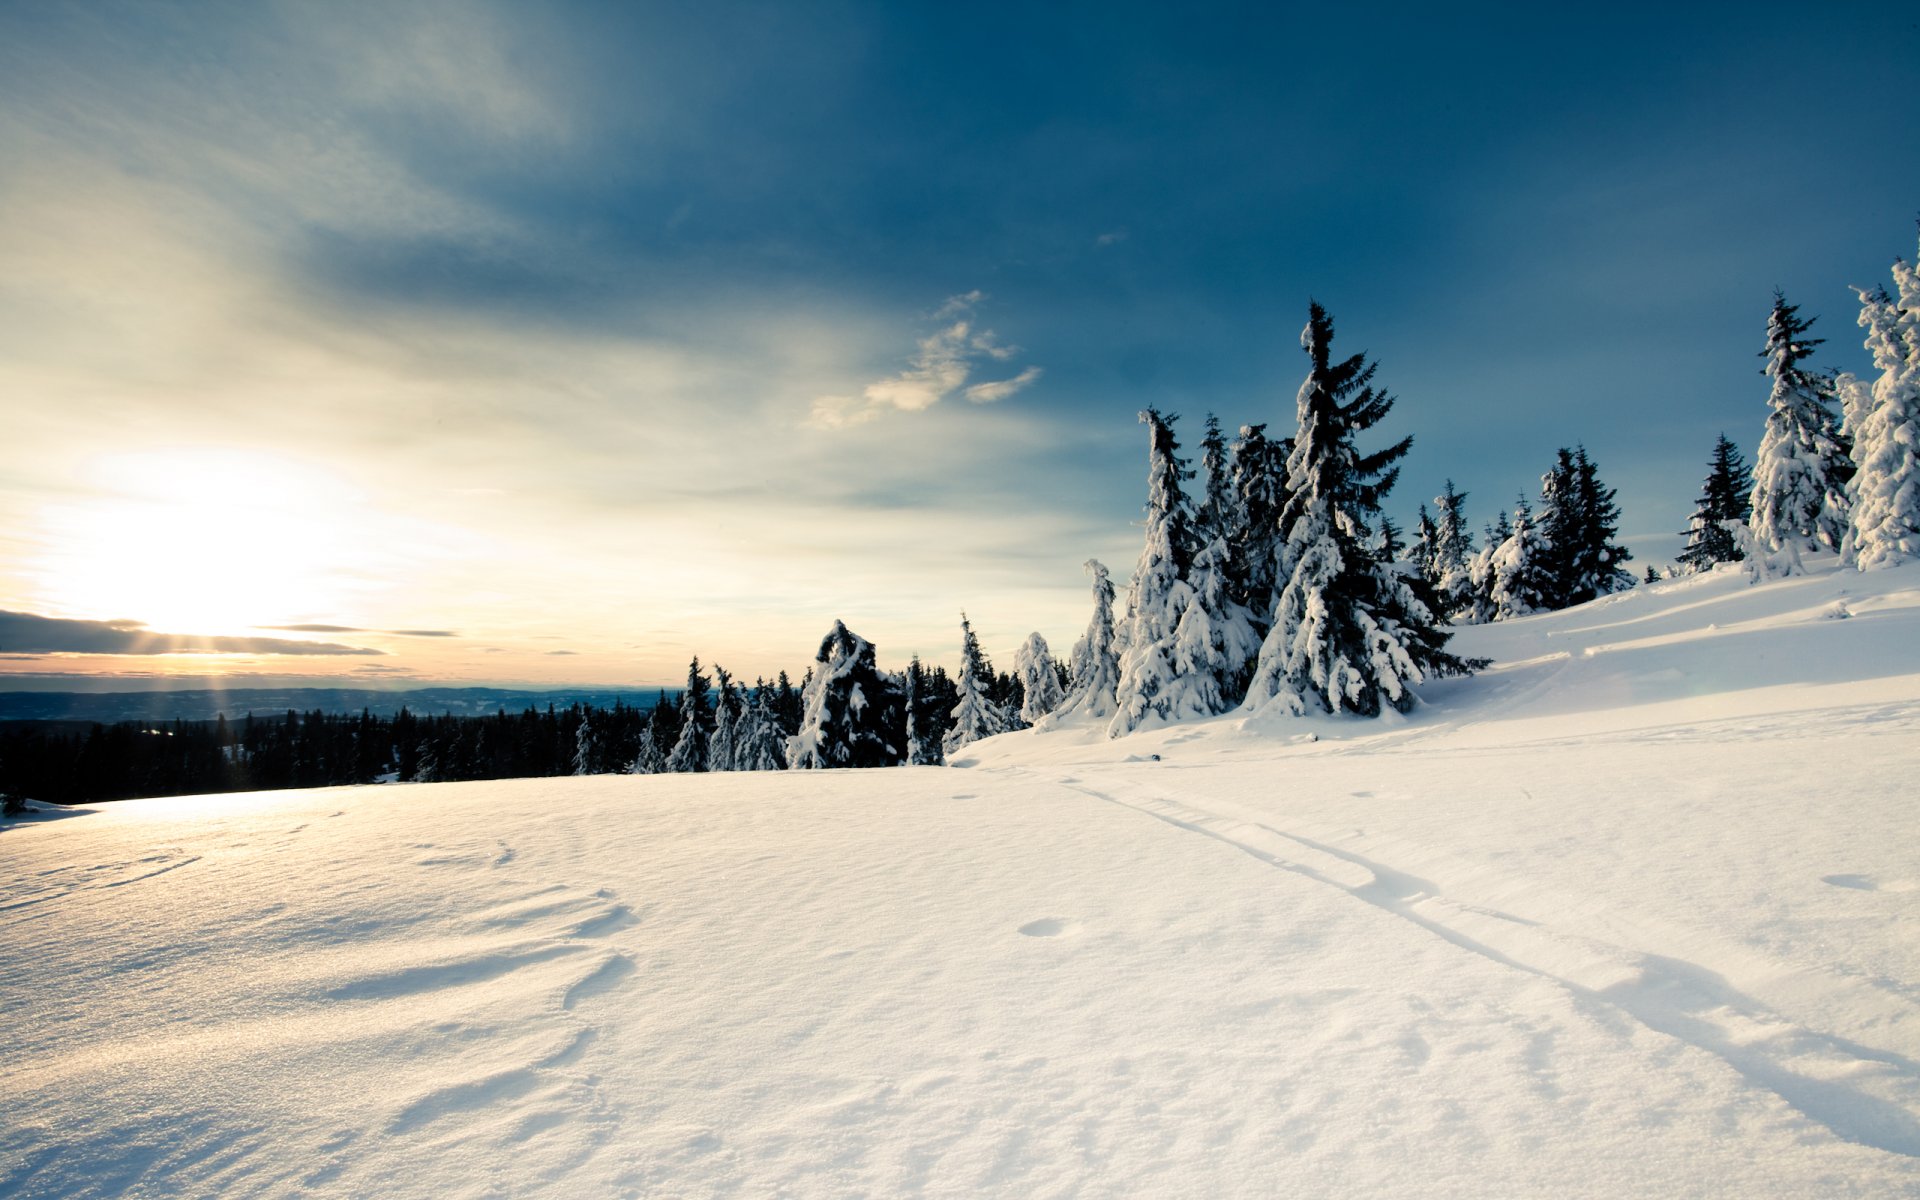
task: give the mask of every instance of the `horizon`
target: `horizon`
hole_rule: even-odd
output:
[[[1769,21],[1770,11],[1347,15],[1314,11],[1181,17],[1144,5],[1079,16],[981,8],[969,20],[859,4],[801,15],[752,4],[692,15],[586,3],[528,12],[505,5],[240,11],[203,5],[11,9],[0,26],[0,392],[10,403],[0,457],[0,691],[37,679],[148,688],[209,675],[229,686],[677,689],[691,657],[746,677],[802,674],[835,619],[874,643],[885,666],[955,661],[963,609],[998,664],[1034,629],[1064,657],[1092,607],[1080,563],[1097,556],[1124,582],[1138,552],[1147,453],[1138,409],[1178,411],[1182,450],[1196,461],[1203,417],[1289,430],[1309,297],[1330,308],[1340,355],[1366,352],[1398,401],[1376,444],[1415,438],[1388,510],[1402,525],[1451,478],[1476,534],[1546,470],[1557,447],[1584,444],[1618,495],[1633,571],[1671,562],[1718,433],[1752,459],[1767,410],[1758,354],[1775,287],[1818,322],[1816,366],[1867,371],[1849,285],[1873,286],[1913,244],[1920,134],[1892,103],[1920,58],[1920,20],[1890,4]]]

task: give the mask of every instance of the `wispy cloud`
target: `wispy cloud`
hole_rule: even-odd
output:
[[[968,401],[981,404],[998,402],[1029,386],[1042,375],[1042,367],[1029,366],[1011,379],[976,384],[965,388],[962,394]]]
[[[380,634],[392,636],[423,638],[455,638],[460,634],[449,630],[427,629],[373,629],[351,626],[316,623],[262,625],[257,628],[289,632],[340,634],[348,633],[361,634]]]
[[[0,651],[31,654],[142,655],[196,654],[297,655],[381,655],[382,651],[333,643],[271,638],[211,636],[153,632],[137,621],[104,621],[51,618],[29,613],[0,611]]]
[[[973,403],[993,403],[1004,399],[1033,384],[1042,374],[1041,367],[1029,366],[1012,378],[968,384],[976,366],[984,361],[1005,362],[1020,353],[1020,347],[1001,342],[993,330],[977,327],[973,311],[988,297],[978,289],[948,298],[933,314],[933,320],[947,323],[919,341],[905,371],[868,384],[858,396],[822,396],[815,400],[811,421],[816,427],[833,428],[862,423],[889,411],[922,412],[957,392]]]

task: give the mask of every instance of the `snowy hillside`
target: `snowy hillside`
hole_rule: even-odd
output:
[[[1460,632],[1452,648],[1499,660],[1485,675],[1428,688],[1426,708],[1374,722],[1224,717],[1109,741],[1089,729],[1012,734],[967,748],[965,767],[448,784],[133,802],[30,817],[0,833],[0,1195],[733,1195],[1920,1196],[1920,567],[1748,585],[1732,572],[1652,586],[1559,613]]]

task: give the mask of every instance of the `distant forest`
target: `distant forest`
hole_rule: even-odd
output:
[[[688,703],[683,693],[661,690],[650,705],[577,703],[481,716],[419,715],[404,708],[394,715],[288,711],[282,716],[194,721],[12,722],[0,725],[0,795],[63,804],[165,796],[405,782],[434,782],[670,771],[673,750],[682,743]],[[780,743],[801,728],[806,677],[797,689],[782,671],[776,682],[718,688],[707,721],[731,704],[735,718],[764,712]],[[924,669],[916,660],[909,670],[915,681],[914,720],[937,744],[958,693],[943,668]],[[1019,681],[999,673],[993,690],[1017,708],[1022,690]],[[742,754],[736,767],[712,759],[700,769],[753,769]],[[695,661],[689,674],[705,693],[708,681]]]

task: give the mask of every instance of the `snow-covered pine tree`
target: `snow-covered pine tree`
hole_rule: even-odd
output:
[[[1228,539],[1236,526],[1240,523],[1238,515],[1239,499],[1235,488],[1229,448],[1223,436],[1217,416],[1209,412],[1205,420],[1201,459],[1201,498],[1196,517],[1196,524],[1203,538],[1217,537]]]
[[[933,755],[921,733],[922,681],[924,677],[924,671],[916,654],[912,660],[905,675],[904,702],[905,715],[906,759],[908,765],[935,765]]]
[[[1548,593],[1552,585],[1549,567],[1551,551],[1534,522],[1533,512],[1522,496],[1517,502],[1510,531],[1490,555],[1488,574],[1488,620],[1504,620],[1546,610]]]
[[[815,665],[801,691],[802,714],[799,732],[787,741],[786,756],[791,769],[866,768],[899,765],[905,758],[897,731],[904,728],[900,694],[892,680],[876,668],[874,646],[836,621],[817,653]]]
[[[707,771],[713,718],[708,698],[709,679],[701,673],[697,656],[690,661],[687,684],[681,699],[679,736],[667,760],[667,771],[677,773],[693,773]]]
[[[1431,675],[1467,672],[1474,665],[1443,650],[1448,636],[1396,568],[1373,557],[1371,523],[1398,474],[1393,464],[1409,450],[1410,437],[1365,457],[1356,450],[1355,436],[1375,426],[1392,409],[1392,396],[1371,386],[1375,370],[1361,354],[1336,364],[1329,358],[1334,323],[1316,302],[1300,341],[1312,364],[1296,400],[1298,426],[1288,472],[1289,501],[1282,517],[1291,571],[1279,598],[1274,626],[1262,646],[1245,706],[1257,710],[1277,703],[1296,714],[1312,709],[1372,716],[1389,706],[1404,712],[1417,702],[1410,687]]]
[[[1402,530],[1384,511],[1379,518],[1379,534],[1376,550],[1377,559],[1383,563],[1397,563],[1406,551]]]
[[[1803,572],[1802,554],[1822,548],[1840,549],[1848,524],[1847,481],[1852,468],[1830,404],[1832,381],[1801,366],[1823,340],[1805,336],[1815,321],[1800,319],[1778,290],[1769,319],[1763,373],[1773,380],[1766,429],[1753,469],[1751,526],[1757,542],[1783,575]]]
[[[1678,565],[1691,572],[1705,571],[1719,563],[1740,561],[1744,556],[1725,522],[1749,520],[1753,486],[1751,473],[1737,447],[1722,433],[1717,439],[1699,498],[1689,520],[1688,542],[1677,558]]]
[[[1438,529],[1425,504],[1421,504],[1418,510],[1414,540],[1410,548],[1409,560],[1425,583],[1438,594],[1440,576],[1437,564]]]
[[[1456,490],[1449,478],[1442,493],[1433,499],[1438,513],[1433,520],[1434,530],[1431,553],[1431,577],[1444,609],[1443,615],[1450,619],[1470,607],[1473,599],[1469,570],[1473,552],[1472,536],[1467,526],[1464,504],[1467,494]]]
[[[1452,618],[1459,623],[1484,624],[1497,619],[1497,607],[1493,598],[1495,554],[1514,531],[1506,512],[1497,513],[1496,521],[1485,527],[1483,545],[1475,550],[1468,563],[1466,601]]]
[[[964,612],[962,616],[963,637],[960,666],[956,676],[957,700],[951,714],[951,723],[943,739],[943,756],[949,759],[963,747],[976,741],[1008,731],[1011,726],[1010,714],[993,700],[994,673]]]
[[[1276,570],[1283,540],[1279,530],[1279,517],[1286,500],[1286,460],[1291,451],[1291,440],[1276,442],[1267,439],[1264,424],[1243,425],[1232,447],[1234,504],[1227,542],[1233,566],[1229,579],[1231,598],[1247,609],[1257,632],[1263,635],[1269,625],[1278,588]]]
[[[730,674],[723,667],[715,666],[714,725],[709,740],[708,771],[731,771],[736,769],[741,713],[741,703]]]
[[[1864,412],[1858,413],[1853,456],[1858,469],[1851,483],[1855,498],[1846,543],[1848,558],[1863,570],[1877,569],[1920,558],[1920,270],[1897,258],[1893,266],[1898,302],[1882,288],[1870,292],[1858,289],[1863,306],[1858,323],[1868,330],[1866,344],[1880,373],[1873,383]]]
[[[1227,543],[1216,536],[1198,547],[1190,565],[1188,582],[1192,598],[1181,615],[1175,631],[1173,662],[1175,671],[1195,686],[1195,702],[1214,713],[1228,711],[1245,695],[1247,675],[1262,643],[1247,610],[1232,598]]]
[[[1149,489],[1144,547],[1129,590],[1130,621],[1121,651],[1115,713],[1108,726],[1109,737],[1123,736],[1145,723],[1214,715],[1232,705],[1230,689],[1245,664],[1244,646],[1251,642],[1251,632],[1225,593],[1225,542],[1217,538],[1201,546],[1192,508],[1182,483],[1189,475],[1179,458],[1171,423],[1178,418],[1148,408],[1139,417],[1149,428]],[[1208,591],[1198,593],[1192,583],[1197,557],[1198,575]]]
[[[771,771],[786,769],[785,744],[787,738],[780,726],[771,687],[758,680],[751,696],[744,699],[743,715],[735,743],[735,769],[746,771]]]
[[[572,762],[572,774],[576,776],[595,775],[598,752],[589,710],[583,712],[576,732],[575,747]]]
[[[1094,558],[1083,564],[1093,581],[1094,610],[1086,630],[1073,647],[1070,659],[1070,684],[1062,701],[1056,708],[1049,725],[1075,714],[1098,719],[1110,718],[1117,708],[1116,691],[1119,674],[1118,658],[1115,650],[1114,589],[1108,568]]]
[[[1014,670],[1023,687],[1023,702],[1019,717],[1031,726],[1058,708],[1064,699],[1054,661],[1045,638],[1036,630],[1015,653]]]
[[[666,772],[666,753],[661,749],[660,740],[655,737],[654,722],[660,719],[661,709],[656,707],[649,715],[641,730],[636,755],[628,769],[630,774],[657,774]]]
[[[1543,477],[1540,525],[1546,547],[1546,568],[1550,583],[1548,607],[1555,609],[1569,607],[1633,587],[1634,578],[1619,565],[1632,558],[1630,552],[1613,540],[1617,534],[1618,512],[1614,490],[1604,486],[1583,445],[1572,449],[1560,448],[1553,468]]]

